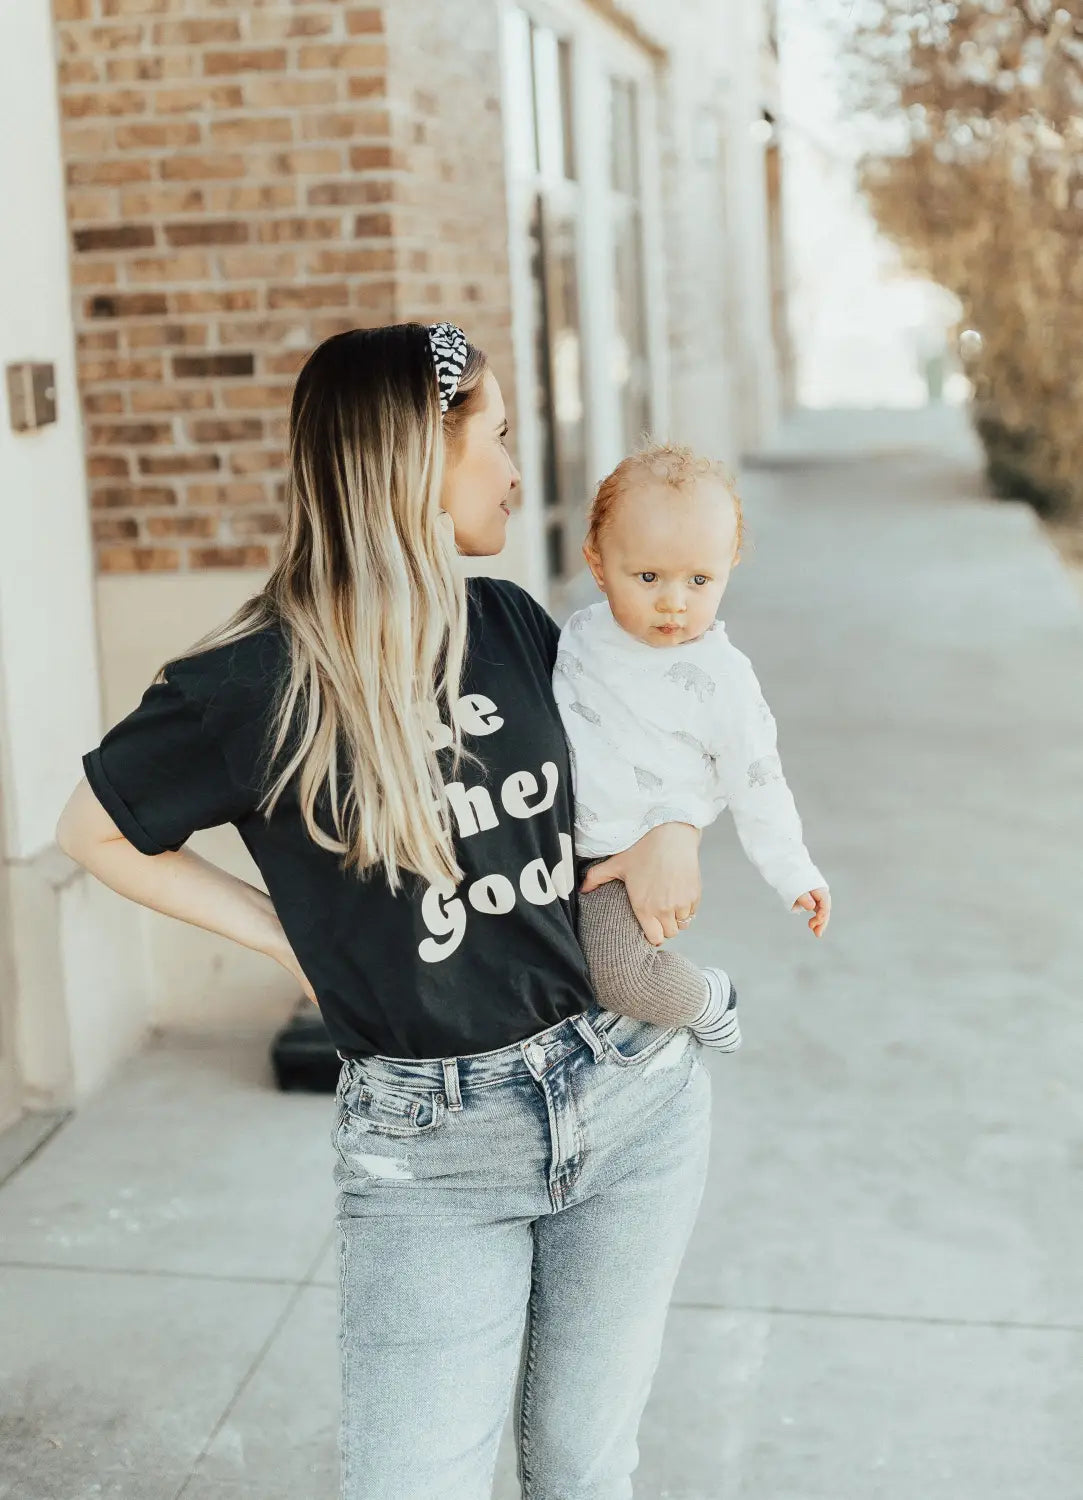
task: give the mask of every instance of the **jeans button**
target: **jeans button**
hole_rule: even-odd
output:
[[[540,1045],[534,1042],[527,1043],[526,1052],[528,1060],[535,1067],[540,1069],[544,1065],[545,1059],[545,1051]]]

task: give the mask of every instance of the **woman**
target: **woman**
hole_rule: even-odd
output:
[[[704,1189],[711,1083],[689,1032],[616,1015],[594,1002],[579,942],[567,744],[549,684],[559,628],[527,592],[506,581],[463,577],[457,557],[499,553],[519,476],[505,446],[507,423],[498,381],[458,328],[409,324],[336,335],[316,348],[300,374],[292,401],[286,531],[281,558],[262,591],[149,685],[140,704],[83,757],[85,773],[57,824],[60,846],[117,892],[275,958],[319,1006],[342,1062],[333,1130],[341,1264],[342,1492],[344,1500],[480,1500],[489,1494],[499,1438],[513,1392],[520,1481],[530,1500],[613,1500],[630,1495],[637,1429],[658,1358],[669,1296]],[[640,921],[671,936],[690,920],[699,891],[697,829],[670,823],[590,872],[582,888],[622,878]],[[234,822],[266,882],[267,895],[181,847],[196,828]]]

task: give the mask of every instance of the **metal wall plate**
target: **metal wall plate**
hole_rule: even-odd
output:
[[[11,425],[16,432],[33,430],[56,421],[55,367],[50,363],[23,362],[6,365],[7,388]]]

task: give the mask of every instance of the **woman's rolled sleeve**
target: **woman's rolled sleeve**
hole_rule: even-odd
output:
[[[196,830],[236,821],[252,808],[252,793],[234,781],[220,743],[206,731],[204,709],[168,677],[147,687],[139,704],[105,734],[99,745],[83,754],[82,763],[87,781],[123,836],[142,853],[153,855],[179,849]]]

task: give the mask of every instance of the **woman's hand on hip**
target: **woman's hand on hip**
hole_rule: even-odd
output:
[[[689,824],[676,822],[657,825],[629,848],[590,868],[586,873],[580,891],[588,892],[612,879],[623,879],[633,909],[647,940],[656,945],[678,933],[694,916],[701,894],[699,851],[701,830]]]

